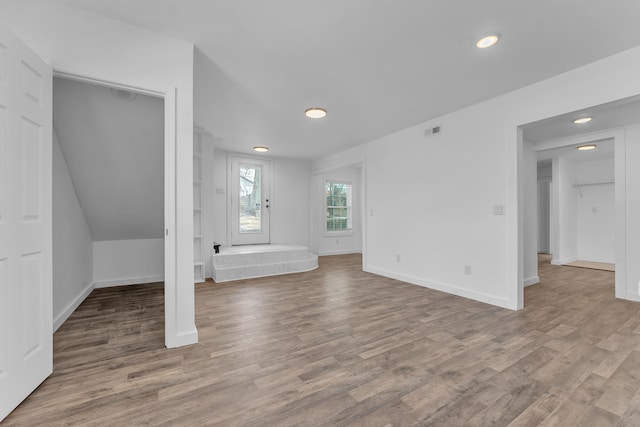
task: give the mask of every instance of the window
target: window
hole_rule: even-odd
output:
[[[325,181],[325,232],[330,233],[351,233],[352,227],[352,187],[351,183],[334,181]]]

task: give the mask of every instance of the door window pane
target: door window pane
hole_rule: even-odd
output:
[[[257,233],[262,232],[262,223],[261,219],[262,205],[262,166],[253,164],[240,164],[239,167],[239,218],[239,233]]]

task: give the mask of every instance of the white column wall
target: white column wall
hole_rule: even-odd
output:
[[[578,190],[574,187],[575,181],[575,166],[574,162],[562,157],[558,159],[558,169],[554,171],[554,191],[557,195],[557,212],[551,215],[558,215],[557,244],[557,253],[554,253],[553,264],[565,264],[577,260],[577,216]]]
[[[523,246],[524,256],[523,285],[527,286],[539,283],[538,270],[538,210],[537,165],[537,159],[533,151],[533,146],[527,142],[523,146],[524,150],[523,154],[524,168],[524,209],[523,213],[524,219],[524,226],[523,231],[524,235]]]
[[[640,286],[640,243],[640,169],[637,165],[640,165],[640,123],[626,128],[626,151],[625,155],[626,169],[626,192],[627,196],[626,205],[626,234],[625,238],[626,254],[626,283],[625,285],[626,293],[625,297],[640,300],[639,290]]]

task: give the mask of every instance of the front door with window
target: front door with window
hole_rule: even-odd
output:
[[[270,162],[267,160],[233,157],[231,164],[231,176],[232,190],[230,194],[231,216],[231,245],[262,244],[268,244],[270,240],[269,208],[270,204]]]

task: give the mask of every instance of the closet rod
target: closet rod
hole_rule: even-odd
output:
[[[583,198],[583,195],[581,187],[589,186],[606,185],[615,184],[615,182],[598,182],[594,183],[576,184],[573,185],[574,188],[578,188],[580,196],[580,198]]]
[[[578,184],[574,184],[573,187],[591,186],[600,185],[604,185],[615,184],[615,182],[598,182],[594,183],[590,183]]]

